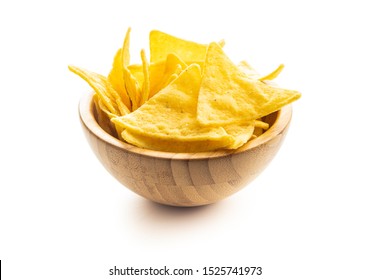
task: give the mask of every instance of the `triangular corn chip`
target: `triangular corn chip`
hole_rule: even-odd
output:
[[[179,75],[181,71],[187,67],[187,65],[184,61],[174,54],[169,54],[166,59],[164,67],[150,67],[150,83],[151,87],[150,92],[150,98],[163,88],[170,83],[173,75]],[[159,62],[151,65],[159,64]]]
[[[124,79],[123,74],[122,54],[122,50],[121,48],[116,52],[113,63],[112,68],[107,78],[116,92],[120,95],[123,102],[128,109],[131,110],[131,102],[129,97],[127,93]]]
[[[146,102],[148,100],[150,91],[150,79],[149,68],[149,64],[146,57],[145,52],[142,48],[141,53],[142,64],[143,76],[142,89],[141,98],[139,102],[139,106],[140,106]]]
[[[198,118],[199,122],[205,125],[221,125],[233,123],[241,123],[251,121],[267,115],[300,98],[300,92],[270,86],[260,81],[250,78],[229,59],[217,43],[211,43],[208,49],[203,70],[203,77],[199,93],[198,106]]]
[[[129,50],[130,40],[130,33],[131,29],[129,28],[128,27],[124,41],[122,49],[122,54],[121,56],[123,68],[123,77],[125,82],[126,90],[131,102],[132,107],[132,111],[136,110],[139,106],[139,101],[141,97],[141,89],[139,84],[137,80],[133,74],[131,72],[128,67],[130,63],[130,54]]]
[[[243,60],[243,61],[240,62],[238,66],[239,69],[250,78],[257,79],[259,79],[261,77],[257,72],[250,64]]]
[[[73,66],[68,66],[69,70],[76,74],[86,81],[95,91],[101,101],[104,105],[106,109],[112,114],[118,116],[126,115],[131,111],[126,107],[118,93],[114,89],[106,77],[102,75],[80,68]]]
[[[207,48],[207,45],[201,44],[186,40],[178,38],[173,36],[157,30],[151,31],[149,36],[150,42],[150,61],[153,62],[161,61],[166,59],[167,55],[172,53],[176,55],[186,62],[196,62],[204,60]]]
[[[250,124],[250,125],[245,124],[245,125],[232,124],[230,125],[225,125],[224,128],[228,134],[232,136],[233,137],[233,141],[226,147],[224,148],[231,149],[236,149],[240,147],[250,140],[253,134],[254,130],[254,126]]]

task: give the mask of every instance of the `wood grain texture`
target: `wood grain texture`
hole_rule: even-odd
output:
[[[262,172],[274,157],[280,147],[287,132],[292,115],[292,109],[291,105],[285,107],[281,110],[266,117],[265,121],[272,125],[265,133],[236,150],[232,151],[227,150],[199,153],[173,153],[153,151],[139,148],[120,141],[103,130],[96,121],[95,111],[92,94],[83,97],[80,102],[79,111],[82,127],[89,144],[95,154],[104,167],[122,184],[134,192],[150,200],[163,204],[177,206],[196,206],[214,203],[235,193],[247,185]]]

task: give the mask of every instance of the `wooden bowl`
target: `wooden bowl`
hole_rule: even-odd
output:
[[[93,151],[104,167],[122,184],[134,192],[152,201],[162,204],[177,206],[196,206],[210,204],[223,199],[235,193],[247,185],[259,175],[274,157],[281,145],[287,133],[292,114],[292,108],[290,104],[279,111],[266,116],[264,120],[270,124],[270,128],[260,136],[250,141],[240,148],[234,151],[224,150],[220,151],[197,153],[179,153],[161,152],[139,148],[119,140],[105,131],[96,120],[96,110],[91,93],[82,98],[79,105],[79,111],[82,127],[86,137]]]

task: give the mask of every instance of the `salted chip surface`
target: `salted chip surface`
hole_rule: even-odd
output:
[[[223,127],[203,126],[197,120],[197,100],[201,78],[200,66],[192,64],[181,73],[178,78],[158,93],[138,109],[132,113],[123,117],[113,118],[112,120],[116,125],[121,126],[126,129],[134,135],[145,136],[145,140],[151,137],[157,140],[161,139],[164,147],[167,141],[176,141],[180,142],[197,141],[202,141],[215,142],[211,149],[216,149],[230,145],[235,139],[227,133]],[[130,138],[125,139],[122,132],[122,137],[128,142]]]
[[[198,103],[198,118],[199,122],[205,125],[218,125],[243,122],[257,119],[280,109],[285,105],[297,100],[300,96],[300,92],[270,86],[258,80],[252,79],[249,77],[226,56],[221,47],[216,42],[209,45],[203,69],[203,75],[202,82],[200,87]]]

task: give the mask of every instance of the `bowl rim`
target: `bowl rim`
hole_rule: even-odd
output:
[[[103,130],[94,117],[94,107],[95,105],[93,100],[94,92],[90,92],[86,94],[83,94],[79,103],[79,115],[81,123],[87,130],[102,141],[127,152],[138,154],[143,156],[150,157],[175,160],[176,159],[180,160],[187,159],[205,159],[222,157],[241,153],[248,150],[256,148],[259,146],[264,144],[283,132],[286,127],[288,127],[292,117],[292,105],[290,104],[283,107],[283,108],[276,112],[277,116],[273,124],[261,135],[254,139],[249,141],[238,149],[232,150],[220,150],[204,152],[188,153],[179,153],[159,151],[144,149],[122,141],[116,138]]]

